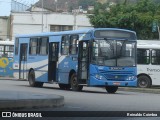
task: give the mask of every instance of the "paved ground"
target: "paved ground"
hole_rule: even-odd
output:
[[[43,107],[47,107],[60,106],[64,105],[64,97],[59,95],[53,95],[55,94],[50,95],[50,94],[36,93],[31,92],[17,91],[10,91],[12,90],[5,91],[7,90],[3,91],[1,89],[0,94],[0,109],[9,109],[22,108]],[[121,87],[120,86],[119,91],[125,91],[138,92],[149,93],[153,93],[160,94],[160,86],[155,86],[151,88],[139,88]],[[1,80],[17,80],[12,78],[7,77],[9,78],[0,77]]]
[[[0,107],[1,111],[3,109],[7,109],[24,108],[31,108],[35,107],[33,108],[40,107],[55,107],[64,105],[64,98],[63,96],[55,95],[51,94],[53,95],[42,94],[27,92],[11,91],[0,91]]]
[[[110,111],[111,110],[133,110],[151,110],[159,111],[159,98],[160,88],[158,87],[154,87],[150,89],[134,88],[119,88],[117,94],[107,94],[105,90],[101,88],[95,88],[85,87],[83,92],[77,92],[60,90],[58,86],[51,84],[46,84],[45,83],[44,88],[35,88],[29,87],[28,83],[27,81],[11,80],[0,80],[0,106],[7,105],[10,107],[17,107],[16,105],[18,102],[18,105],[24,105],[22,106],[18,106],[19,108],[24,107],[29,107],[31,111],[36,111],[34,112],[42,111],[46,112],[50,111],[49,114],[54,114],[54,112],[59,111],[61,112],[66,110],[66,111],[70,110],[75,111],[80,109],[83,110],[102,110],[106,111],[106,109]],[[128,118],[121,117],[113,118],[106,117],[108,118],[96,117],[71,117],[53,117],[55,118],[46,117],[41,119],[50,120],[60,120],[62,119],[67,120],[65,119],[72,120],[95,120],[99,119],[104,120],[108,119],[119,120],[145,120],[147,119],[142,117],[138,118],[138,117],[134,118],[126,117]],[[56,99],[56,95],[57,97],[62,97],[62,104],[57,104],[58,103],[51,101]],[[147,120],[157,120],[160,118],[153,117],[152,119],[151,117]],[[18,111],[25,111],[25,110],[29,111],[29,109],[18,109]],[[52,110],[52,106],[57,106],[56,105],[61,106],[62,105],[62,107],[57,107],[53,109]],[[95,108],[93,103],[94,103],[98,104],[98,108],[95,104]],[[65,98],[65,104],[63,107],[64,101],[64,96]],[[150,104],[150,100],[152,103],[154,100],[154,104]],[[129,104],[131,104],[134,103],[134,106]],[[30,98],[33,101],[29,101]],[[140,103],[136,103],[137,100]],[[40,107],[45,107],[43,108],[39,108]],[[28,101],[28,105],[26,104]],[[34,109],[37,107],[38,109]],[[23,118],[19,118],[21,119],[23,120]],[[10,120],[11,118],[7,119]],[[17,120],[17,118],[14,119]],[[130,92],[127,91],[132,91]],[[21,100],[19,101],[16,100]],[[149,105],[147,106],[144,105]],[[138,108],[135,107],[140,107]]]
[[[124,91],[136,92],[149,93],[160,94],[160,86],[153,86],[150,88],[143,88],[129,87],[119,87],[119,89],[117,90]]]
[[[7,89],[9,90],[1,90],[0,93],[0,110],[12,109],[29,108],[46,107],[56,107],[64,105],[64,97],[59,95],[49,94],[45,94],[30,92],[18,91],[14,91]],[[0,77],[0,80],[16,80],[16,79],[8,77]]]

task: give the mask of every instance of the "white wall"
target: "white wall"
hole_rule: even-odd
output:
[[[10,18],[5,18],[1,17],[3,18],[0,17],[0,37],[2,40],[6,40],[8,38],[9,40],[8,35],[8,30],[7,32],[8,28],[8,19]]]
[[[82,15],[71,14],[53,13],[44,13],[43,15],[39,12],[28,12],[24,13],[12,13],[12,38],[13,40],[16,34],[20,34],[37,33],[42,32],[42,20],[43,22],[43,32],[49,32],[50,30],[50,25],[69,25],[73,26],[74,29],[77,29],[90,28],[92,27],[90,23],[89,24],[89,20],[86,15],[82,14]]]

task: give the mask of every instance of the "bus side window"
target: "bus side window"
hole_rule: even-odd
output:
[[[83,59],[87,60],[86,59],[88,54],[87,51],[87,46],[88,48],[87,43],[83,42],[83,54],[82,55]]]
[[[5,48],[5,53],[6,57],[13,57],[13,53],[14,49],[13,45],[6,45]]]
[[[30,45],[29,54],[34,55],[38,54],[37,53],[38,48],[37,50],[38,47],[38,38],[31,38],[30,41]]]
[[[70,54],[74,54],[73,55],[77,54],[78,50],[78,38],[79,40],[78,35],[72,35],[70,38]]]
[[[65,35],[67,36],[62,36],[61,49],[61,55],[68,55],[69,51],[69,36]]]
[[[160,63],[160,50],[152,50],[152,59],[151,57],[152,61],[152,64],[159,65]]]
[[[42,38],[40,38],[39,43],[39,54],[42,55],[47,55],[48,53],[48,38],[46,37]]]
[[[150,50],[148,49],[138,49],[137,52],[137,63],[140,64],[149,64],[150,62]]]
[[[3,57],[4,51],[4,46],[0,46],[0,57]]]

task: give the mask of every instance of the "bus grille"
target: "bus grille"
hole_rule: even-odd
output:
[[[121,81],[125,81],[129,75],[130,76],[134,74],[130,71],[109,71],[99,70],[101,74],[102,74],[108,79],[106,80],[114,81],[112,80]]]

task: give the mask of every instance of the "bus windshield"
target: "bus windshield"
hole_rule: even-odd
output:
[[[135,41],[121,40],[100,40],[96,39],[98,40],[94,40],[92,46],[93,47],[92,52],[92,63],[95,64],[107,66],[135,66],[136,64],[136,43]]]

